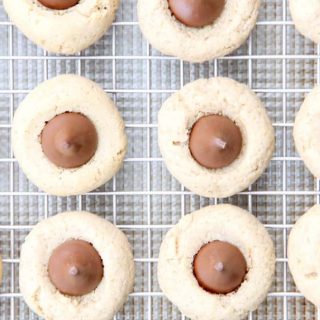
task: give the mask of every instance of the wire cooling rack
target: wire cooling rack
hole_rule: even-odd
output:
[[[249,315],[249,319],[270,320],[278,319],[293,320],[320,320],[320,313],[298,293],[288,270],[286,249],[288,233],[299,216],[320,199],[319,182],[310,175],[295,151],[292,136],[292,128],[295,115],[305,95],[320,80],[320,63],[319,48],[296,32],[290,17],[287,0],[263,0],[258,23],[248,41],[233,55],[201,64],[185,63],[171,57],[165,57],[151,48],[141,35],[136,17],[136,0],[123,0],[115,22],[107,34],[96,44],[78,55],[65,57],[48,54],[27,40],[8,20],[0,0],[0,251],[4,260],[4,275],[0,293],[0,319],[39,319],[28,308],[20,295],[18,281],[19,251],[24,238],[37,222],[47,217],[66,210],[89,210],[113,222],[126,233],[133,247],[136,264],[136,282],[134,292],[116,319],[185,319],[163,295],[158,286],[156,272],[159,247],[164,234],[184,215],[209,204],[228,202],[250,210],[268,229],[276,245],[277,262],[275,279],[266,301],[254,312]],[[180,89],[184,84],[202,77],[218,76],[230,77],[243,83],[247,83],[262,99],[272,120],[276,133],[276,151],[268,169],[257,182],[244,192],[227,199],[207,199],[196,196],[183,188],[168,172],[161,158],[157,143],[157,113],[163,101],[173,92]],[[10,130],[14,111],[27,93],[44,80],[63,73],[74,73],[86,76],[100,84],[113,98],[124,117],[129,138],[129,149],[123,168],[111,182],[89,194],[83,196],[63,198],[49,196],[41,192],[25,178],[13,156],[10,141]]]

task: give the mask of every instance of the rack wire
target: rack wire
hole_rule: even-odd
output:
[[[0,288],[0,320],[29,319],[39,319],[28,309],[19,292],[18,277],[19,249],[25,237],[38,221],[66,210],[89,210],[113,222],[126,233],[133,247],[137,270],[135,288],[124,307],[114,319],[182,319],[186,318],[163,296],[158,285],[156,273],[159,248],[164,235],[184,215],[209,204],[231,203],[249,210],[266,226],[276,245],[277,262],[275,279],[267,299],[259,308],[248,316],[249,320],[272,320],[276,319],[293,320],[320,320],[320,313],[298,293],[287,266],[287,237],[293,224],[305,211],[320,199],[320,185],[305,168],[294,148],[292,129],[295,115],[305,96],[320,79],[320,49],[296,32],[290,17],[287,0],[263,0],[258,23],[248,41],[232,55],[201,64],[192,64],[163,56],[149,45],[140,33],[136,13],[136,0],[122,0],[116,21],[106,35],[97,43],[80,54],[72,56],[51,55],[31,43],[9,22],[0,0],[0,249],[4,264],[3,282]],[[272,120],[276,133],[276,151],[268,169],[257,182],[247,190],[227,199],[208,199],[197,196],[184,189],[166,170],[157,145],[157,113],[163,101],[185,84],[199,77],[227,76],[249,85],[263,101]],[[123,168],[112,181],[91,193],[76,197],[59,198],[44,194],[26,179],[13,156],[10,141],[10,130],[14,111],[27,93],[44,80],[63,73],[74,73],[86,76],[97,82],[112,96],[124,118],[129,139],[129,149]]]

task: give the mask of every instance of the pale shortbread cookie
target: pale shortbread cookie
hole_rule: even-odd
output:
[[[288,264],[296,285],[299,290],[307,299],[317,306],[320,307],[320,234],[319,230],[320,220],[320,205],[315,205],[304,214],[295,224],[290,234],[288,242]]]
[[[185,186],[193,192],[202,196],[211,197],[227,197],[237,193],[249,187],[262,173],[268,165],[274,150],[274,131],[263,104],[255,94],[246,86],[228,78],[212,78],[208,80],[201,79],[187,85],[181,90],[171,96],[163,105],[159,113],[159,146],[165,162],[171,174],[175,177]],[[201,117],[210,114],[220,114],[228,117],[238,125],[241,131],[243,139],[243,146],[240,155],[231,165],[221,169],[208,169],[200,165],[192,156],[189,149],[189,136],[194,123]]]
[[[148,40],[156,49],[165,54],[175,56],[187,61],[194,62],[200,62],[227,55],[242,45],[245,41],[254,27],[256,22],[260,5],[260,0],[226,0],[225,8],[221,16],[211,25],[200,28],[196,28],[188,27],[176,19],[169,8],[168,0],[138,0],[138,15],[140,27],[143,33]]]
[[[320,140],[319,142],[320,129],[319,125],[320,119],[320,110],[319,106],[320,92],[320,86],[316,86],[312,92],[308,94],[299,111],[296,116],[293,133],[295,144],[297,150],[304,162],[306,166],[311,172],[315,176],[320,179]]]
[[[320,43],[320,0],[290,0],[289,4],[292,18],[295,25],[299,32],[316,43]]]
[[[130,246],[126,237],[120,230],[106,220],[87,212],[64,212],[41,222],[34,228],[26,238],[21,250],[19,282],[22,295],[31,309],[46,320],[110,320],[123,305],[133,288],[134,280],[134,261]],[[70,239],[79,239],[91,243],[101,256],[104,267],[104,275],[98,287],[91,293],[78,297],[67,296],[59,292],[51,282],[48,273],[48,262],[53,250],[61,244]]]
[[[91,191],[104,184],[114,176],[121,166],[126,152],[127,144],[127,138],[125,132],[124,123],[118,111],[111,100],[100,86],[88,79],[74,75],[62,75],[42,83],[27,96],[16,111],[13,122],[12,133],[12,144],[15,156],[27,177],[42,190],[50,194],[62,196],[82,194]],[[60,168],[50,161],[43,152],[39,136],[40,136],[46,122],[58,115],[67,112],[78,112],[89,118],[95,126],[98,134],[98,145],[96,153],[89,162],[79,168],[71,169]]]
[[[169,231],[161,245],[158,267],[158,276],[160,287],[168,298],[189,318],[203,320],[239,320],[244,318],[248,312],[256,309],[265,298],[272,283],[275,269],[275,251],[273,243],[268,233],[262,224],[250,213],[240,208],[224,204],[225,205],[208,206],[182,218],[178,224]],[[246,259],[248,270],[245,280],[237,290],[226,295],[211,294],[200,287],[193,273],[193,263],[194,257],[203,245],[214,240],[226,241],[238,247]]]
[[[3,0],[4,6],[10,18],[17,27],[31,40],[41,47],[51,52],[66,54],[73,54],[88,47],[102,37],[113,21],[119,4],[119,0],[80,0],[79,4],[66,10],[55,10],[47,8],[36,0]]]

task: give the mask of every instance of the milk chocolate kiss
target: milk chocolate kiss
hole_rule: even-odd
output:
[[[48,268],[49,277],[53,285],[62,293],[71,296],[79,296],[87,294],[97,288],[103,276],[103,264],[100,256],[93,246],[88,242],[81,240],[68,240],[56,248],[49,259]]]
[[[201,118],[196,122],[191,131],[189,141],[189,145],[190,151],[194,159],[202,166],[211,169],[217,169],[225,167],[229,165],[237,158],[241,151],[242,147],[242,136],[239,127],[227,117],[216,115],[209,115]]]
[[[194,258],[194,274],[200,286],[207,291],[214,294],[227,294],[239,288],[242,283],[243,282],[247,272],[247,266],[246,261],[240,250],[230,243],[221,241],[213,241],[203,246]]]
[[[56,10],[65,10],[70,8],[78,4],[79,2],[79,0],[38,0],[42,5],[48,8]]]
[[[63,168],[77,168],[87,163],[92,158],[96,151],[98,143],[98,138],[96,130],[92,122],[85,116],[78,113],[71,112],[61,114],[55,117],[46,124],[41,134],[41,142],[43,151],[47,158],[56,165]]]
[[[181,22],[187,26],[192,27],[202,27],[208,25],[213,24],[216,19],[220,16],[224,8],[225,4],[225,0],[168,0],[170,9],[175,17]]]

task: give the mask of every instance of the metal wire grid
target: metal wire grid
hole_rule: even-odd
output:
[[[110,31],[95,45],[80,54],[71,57],[50,55],[27,41],[7,19],[0,0],[0,226],[0,251],[4,259],[4,277],[0,292],[0,319],[39,319],[26,306],[19,292],[18,281],[19,249],[26,235],[37,222],[44,218],[66,210],[89,210],[113,222],[126,233],[133,247],[137,269],[135,290],[116,319],[185,319],[162,294],[157,283],[156,273],[158,250],[164,234],[185,214],[209,204],[228,202],[251,210],[268,229],[276,244],[277,258],[276,277],[268,298],[248,319],[320,319],[320,313],[298,293],[288,270],[286,250],[288,232],[298,217],[308,208],[320,199],[319,183],[308,172],[295,152],[292,137],[292,128],[295,114],[302,102],[306,92],[310,91],[315,83],[320,81],[320,49],[296,33],[289,15],[286,0],[263,0],[258,24],[246,44],[230,56],[202,64],[188,64],[171,57],[164,57],[150,47],[139,31],[136,14],[136,0],[123,0],[116,21]],[[248,190],[228,199],[207,199],[196,196],[184,189],[166,170],[157,146],[157,113],[162,103],[170,94],[189,82],[198,78],[218,75],[230,77],[249,85],[265,103],[276,131],[276,152],[266,173]],[[46,195],[40,191],[25,178],[13,156],[10,141],[10,131],[13,114],[20,101],[41,81],[63,73],[77,73],[88,77],[100,83],[106,91],[112,94],[126,122],[126,127],[129,138],[129,149],[123,170],[108,184],[89,194],[77,197],[59,198]]]

